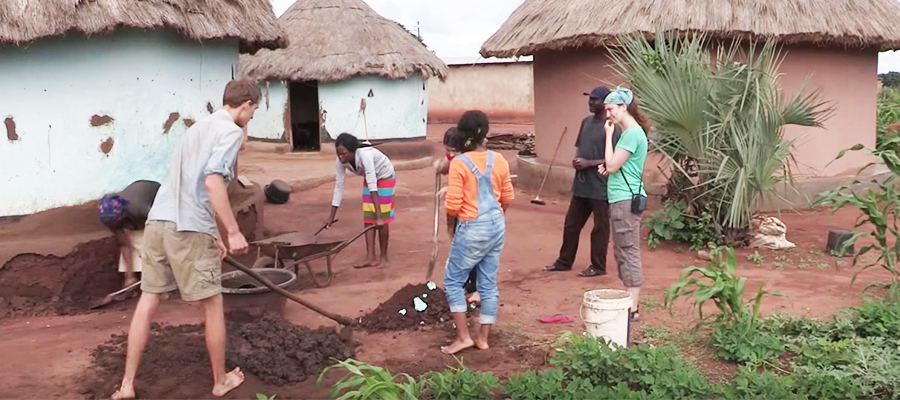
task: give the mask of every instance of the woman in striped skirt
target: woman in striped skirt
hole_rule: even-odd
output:
[[[377,229],[366,232],[367,257],[365,262],[355,268],[372,267],[388,263],[388,255],[389,225],[395,218],[393,197],[396,180],[395,170],[389,158],[380,151],[369,144],[363,144],[353,135],[344,132],[335,140],[336,157],[336,182],[333,196],[331,213],[326,223],[327,228],[335,221],[336,214],[342,200],[345,174],[347,170],[357,175],[364,176],[362,206],[365,226],[378,225]],[[381,255],[380,261],[375,253],[375,242],[376,230],[379,238]]]

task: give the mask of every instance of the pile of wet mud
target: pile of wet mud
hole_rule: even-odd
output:
[[[227,331],[226,368],[230,370],[239,365],[245,373],[272,385],[293,384],[318,375],[325,367],[334,363],[334,359],[342,360],[354,355],[355,344],[343,341],[333,329],[323,328],[312,330],[294,325],[274,313],[247,324],[229,324]],[[142,398],[208,398],[212,383],[209,360],[205,344],[203,325],[162,326],[154,323],[151,328],[151,338],[143,354],[136,379],[137,395]],[[113,335],[111,339],[93,350],[91,364],[80,381],[81,393],[90,398],[106,398],[116,390],[123,375],[127,344],[127,334]]]
[[[51,255],[25,254],[17,255],[0,268],[0,318],[27,315],[42,315],[55,313],[64,315],[77,314],[87,312],[93,303],[108,294],[121,288],[122,276],[117,271],[118,247],[114,236],[81,244],[63,258]]]
[[[359,319],[359,326],[368,331],[373,332],[393,331],[414,329],[424,326],[441,324],[452,319],[447,299],[443,290],[432,283],[427,284],[409,285],[402,288],[386,301],[379,305],[375,310]]]

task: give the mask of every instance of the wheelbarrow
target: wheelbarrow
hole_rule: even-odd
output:
[[[337,241],[328,238],[302,232],[293,232],[258,241],[250,242],[257,248],[257,258],[251,268],[255,269],[262,268],[277,268],[292,269],[298,276],[300,264],[305,266],[314,284],[320,288],[329,286],[333,278],[333,270],[332,263],[336,255],[370,230],[374,229],[378,226],[372,225],[367,227],[355,236],[345,241]],[[326,260],[327,274],[323,282],[317,279],[310,263],[323,258]]]

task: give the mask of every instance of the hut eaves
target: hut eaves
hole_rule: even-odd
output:
[[[406,79],[415,74],[425,79],[436,76],[443,80],[449,74],[449,67],[423,44],[398,24],[382,17],[361,0],[298,0],[278,19],[288,36],[289,44],[287,48],[276,50],[263,50],[251,56],[243,55],[240,60],[239,74],[256,80],[279,80],[333,82],[340,81],[356,76],[374,75],[396,80]]]
[[[280,48],[286,46],[285,36],[276,19],[268,0],[0,0],[0,44],[22,45],[43,38],[76,33],[87,35],[105,34],[122,27],[145,29],[171,28],[194,40],[211,40],[227,38],[239,38],[241,52],[254,52],[261,48]]]
[[[896,0],[527,0],[515,11],[496,33],[483,44],[481,54],[486,57],[507,57],[533,55],[536,51],[614,45],[617,37],[623,34],[642,33],[650,38],[658,30],[669,32],[702,32],[719,39],[775,39],[783,44],[809,44],[826,47],[863,48],[886,50],[900,49],[900,3]]]

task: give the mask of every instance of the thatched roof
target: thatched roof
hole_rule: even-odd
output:
[[[361,0],[298,0],[278,19],[288,34],[289,44],[287,48],[273,51],[263,50],[252,56],[241,56],[239,69],[241,75],[258,80],[280,80],[334,82],[344,80],[355,76],[376,75],[392,79],[407,79],[415,73],[426,79],[436,75],[443,80],[449,72],[448,67],[416,38],[398,24],[382,17]]]
[[[0,44],[20,45],[42,38],[77,33],[88,35],[104,34],[122,27],[146,29],[171,28],[195,40],[209,40],[227,38],[240,38],[241,52],[253,52],[260,48],[279,48],[285,46],[284,33],[278,24],[268,0],[0,0]]]
[[[810,43],[819,46],[833,46],[887,50],[900,49],[900,3],[896,0],[527,0],[510,17],[495,34],[484,43],[480,53],[486,57],[505,57],[531,55],[536,51],[583,47],[597,47],[614,44],[617,36],[623,34],[642,33],[650,36],[658,30],[681,32],[702,32],[719,39],[745,38],[750,39],[773,38],[784,44]]]

